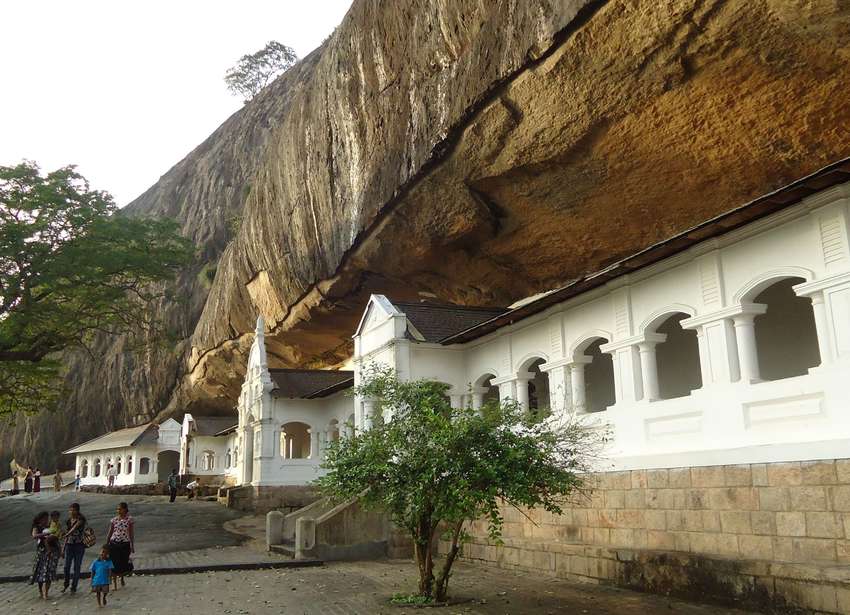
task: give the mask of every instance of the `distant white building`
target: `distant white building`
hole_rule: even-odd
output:
[[[237,472],[236,421],[235,417],[195,417],[188,413],[184,415],[181,433],[180,460],[179,473],[184,476],[192,476],[204,482],[220,484],[236,484]]]
[[[107,465],[114,465],[117,472],[115,485],[151,484],[163,481],[171,471],[179,467],[181,425],[171,418],[158,425],[152,423],[115,431],[88,441],[63,453],[76,456],[75,469],[81,480],[81,485],[107,485],[108,480],[106,475]]]

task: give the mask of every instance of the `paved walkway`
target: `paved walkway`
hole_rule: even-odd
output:
[[[57,495],[45,493],[2,498],[0,502],[0,577],[27,574],[31,570],[34,548],[29,533],[32,519],[38,510],[59,510],[63,519],[67,518],[68,505],[73,501],[79,502],[83,513],[95,530],[99,544],[105,542],[109,522],[119,501],[127,501],[136,524],[136,552],[133,562],[138,569],[165,568],[185,568],[224,564],[241,564],[282,561],[280,556],[266,553],[258,538],[262,536],[262,519],[243,518],[244,513],[229,510],[214,502],[187,502],[183,497],[172,505],[165,496],[122,496],[70,492]],[[83,570],[88,570],[92,558],[97,556],[96,549],[88,549],[83,565]]]
[[[306,615],[357,615],[430,613],[449,615],[498,615],[511,614],[534,615],[628,614],[645,615],[743,615],[742,611],[692,604],[660,597],[593,585],[585,585],[531,575],[460,564],[452,581],[458,604],[435,611],[392,606],[387,601],[394,593],[410,591],[415,585],[415,566],[408,562],[328,563],[320,568],[242,572],[221,572],[160,576],[141,576],[129,578],[127,587],[111,593],[108,608],[97,610],[95,599],[89,592],[81,592],[74,596],[56,594],[47,603],[39,599],[35,588],[22,583],[0,585],[0,612],[17,614],[92,613],[113,610],[125,613],[175,614],[210,613],[241,615],[275,613]]]

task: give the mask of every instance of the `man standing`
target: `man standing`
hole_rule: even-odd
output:
[[[113,487],[115,483],[115,479],[117,473],[114,465],[109,464],[107,468],[107,472],[108,484],[109,487]]]
[[[176,498],[177,492],[178,477],[176,469],[172,469],[171,473],[168,477],[168,485],[170,497],[170,502],[174,502]]]
[[[62,483],[60,471],[57,469],[54,475],[54,489],[55,493],[61,492]]]

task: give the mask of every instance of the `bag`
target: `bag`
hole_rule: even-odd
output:
[[[96,536],[94,530],[90,527],[87,526],[83,531],[82,542],[85,547],[89,548],[95,545],[96,541]]]

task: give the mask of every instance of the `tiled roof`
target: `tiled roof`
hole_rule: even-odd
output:
[[[406,315],[408,321],[422,336],[425,342],[439,342],[446,338],[459,333],[503,314],[508,310],[506,308],[470,307],[448,304],[397,302],[393,301],[393,305]]]
[[[193,417],[193,434],[201,436],[213,436],[236,425],[238,421],[236,417]]]
[[[353,386],[354,377],[352,371],[332,370],[288,369],[270,369],[269,372],[275,387],[272,391],[273,396],[278,397],[306,399],[324,397],[338,391]]]
[[[114,431],[95,438],[73,448],[64,451],[64,454],[74,454],[78,453],[127,447],[135,445],[142,440],[148,439],[143,437],[152,432],[154,442],[157,436],[157,425],[150,423],[143,425]]]

